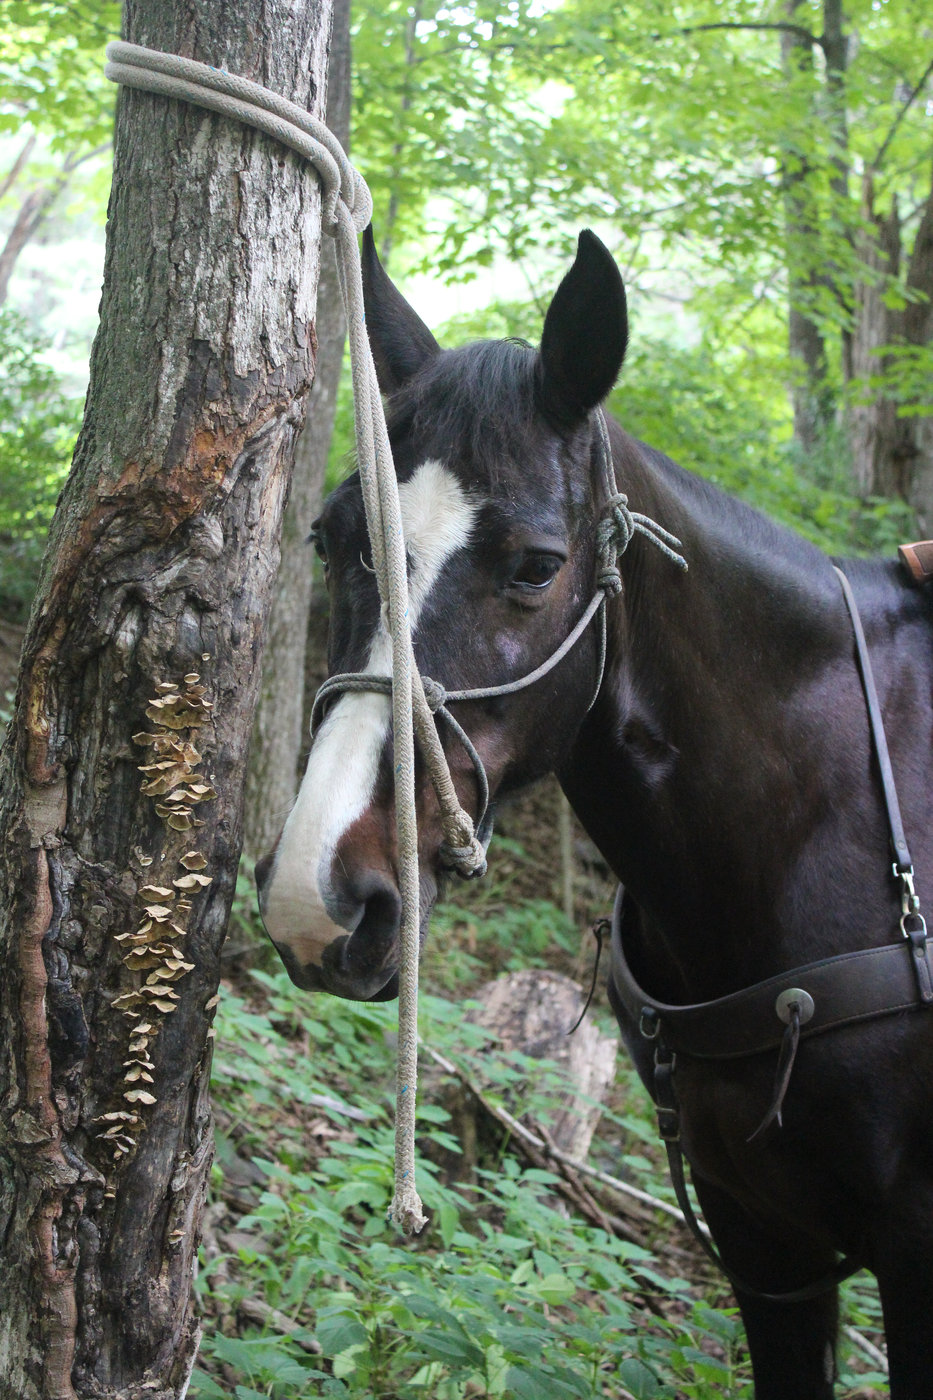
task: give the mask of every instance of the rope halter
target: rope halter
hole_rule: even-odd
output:
[[[682,542],[652,519],[629,508],[626,496],[616,490],[610,442],[603,412],[600,408],[593,414],[597,456],[607,498],[598,521],[596,536],[596,591],[573,629],[543,663],[517,679],[484,687],[450,690],[432,677],[418,676],[426,706],[435,723],[429,732],[439,743],[436,722],[439,718],[458,739],[473,765],[479,798],[473,823],[459,821],[463,809],[442,811],[443,838],[440,849],[441,866],[469,879],[486,873],[485,845],[473,832],[491,835],[488,809],[489,783],[481,757],[464,729],[449,711],[448,702],[479,701],[508,696],[529,688],[557,667],[578,641],[598,612],[600,619],[599,657],[595,687],[587,712],[592,709],[602,684],[606,654],[606,600],[623,590],[618,561],[637,532],[642,535],[678,567],[686,571],[688,565],[679,551]],[[326,702],[337,694],[355,692],[392,693],[392,680],[365,672],[333,675],[320,686],[312,706],[311,725],[312,739],[321,720]],[[428,763],[433,783],[435,774]]]

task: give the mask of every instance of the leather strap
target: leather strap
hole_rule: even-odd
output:
[[[909,870],[912,863],[905,835],[884,728],[880,705],[874,680],[866,639],[849,580],[840,568],[833,566],[841,585],[853,628],[859,670],[863,686],[875,750],[880,771],[895,861],[899,872]]]

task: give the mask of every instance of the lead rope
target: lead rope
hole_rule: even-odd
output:
[[[322,182],[322,225],[336,242],[339,279],[347,317],[353,383],[357,453],[368,529],[382,609],[382,624],[391,636],[393,660],[392,693],[395,757],[395,803],[402,919],[399,982],[399,1048],[397,1065],[395,1191],[388,1215],[407,1234],[419,1232],[426,1220],[416,1186],[414,1138],[417,1077],[417,1012],[420,917],[414,766],[416,733],[440,805],[445,839],[462,873],[470,874],[485,868],[485,852],[474,831],[471,818],[460,805],[413,654],[408,617],[407,567],[398,490],[378,383],[366,332],[358,235],[370,222],[373,204],[367,186],[331,132],[304,109],[253,82],[195,61],[122,42],[108,44],[105,76],[116,83],[191,103],[259,129],[299,154],[315,168]]]
[[[647,517],[630,510],[625,495],[617,491],[607,427],[601,408],[594,415],[607,504],[598,535],[598,593],[571,635],[547,662],[519,681],[479,690],[446,693],[436,682],[423,680],[415,664],[408,618],[407,563],[397,482],[377,378],[366,330],[358,236],[371,220],[372,202],[368,188],[331,132],[306,110],[251,81],[195,61],[120,41],[108,44],[105,76],[116,83],[192,103],[259,129],[301,155],[315,168],[322,182],[322,225],[336,243],[338,275],[348,323],[359,473],[384,625],[392,641],[393,673],[391,682],[395,760],[395,795],[400,895],[399,1042],[396,1095],[395,1193],[388,1214],[406,1234],[418,1233],[427,1220],[415,1184],[415,1110],[417,1079],[417,1008],[420,937],[420,913],[414,766],[416,737],[441,810],[443,861],[466,879],[486,871],[485,851],[471,818],[459,802],[433,715],[441,715],[468,751],[477,773],[481,804],[477,823],[485,814],[487,785],[479,755],[443,703],[448,699],[475,699],[509,694],[530,684],[553,668],[572,646],[598,610],[601,615],[599,689],[605,657],[605,601],[622,588],[617,559],[638,531],[681,568],[687,568],[675,537]]]

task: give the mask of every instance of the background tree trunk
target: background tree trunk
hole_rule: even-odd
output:
[[[0,199],[5,198],[22,173],[35,147],[37,138],[33,133],[27,139],[15,158],[12,165],[0,181]]]
[[[902,305],[886,296],[889,279],[899,275],[903,253],[901,224],[896,203],[886,216],[876,212],[873,179],[870,173],[863,179],[863,218],[865,230],[860,250],[861,260],[868,273],[856,290],[856,331],[853,339],[852,372],[857,381],[884,374],[890,358],[878,353],[885,346],[923,349],[933,343],[933,181],[923,212],[904,280],[910,299]],[[888,392],[860,391],[848,414],[854,476],[859,491],[865,495],[899,497],[909,503],[917,513],[920,533],[933,534],[933,416],[898,415],[896,402]]]
[[[307,540],[310,527],[320,510],[325,469],[332,435],[344,350],[346,328],[332,239],[323,239],[316,319],[317,345],[315,377],[308,399],[307,421],[297,442],[290,496],[283,523],[280,564],[263,658],[261,691],[251,743],[244,820],[244,849],[254,860],[273,847],[295,796],[304,741],[306,651],[312,591],[312,552]],[[327,124],[347,151],[349,147],[351,94],[350,0],[334,0],[332,33],[327,78]]]
[[[788,302],[788,349],[794,376],[791,386],[795,443],[805,455],[814,451],[821,439],[829,411],[826,383],[827,357],[823,333],[809,311],[816,285],[815,267],[818,262],[819,229],[807,183],[813,172],[802,149],[788,149],[784,153],[781,181],[784,211]],[[813,67],[813,44],[804,34],[784,30],[780,37],[783,70],[791,81],[797,72],[811,72]],[[785,0],[784,12],[789,23],[800,23],[803,0]]]
[[[298,159],[261,136],[192,107],[133,91],[119,96],[104,292],[84,426],[57,514],[24,647],[16,709],[0,764],[0,1392],[4,1400],[72,1400],[74,1396],[175,1400],[186,1388],[198,1341],[191,1289],[195,1239],[213,1148],[208,1100],[209,1030],[239,850],[245,756],[290,460],[311,371],[321,209],[316,178]],[[321,114],[330,0],[234,0],[220,8],[206,0],[149,5],[126,0],[125,37],[243,73]]]
[[[65,157],[58,173],[51,181],[37,185],[28,192],[22,202],[0,253],[0,307],[7,301],[10,280],[20,255],[29,242],[34,239],[62,194],[68,186],[75,171],[86,161],[102,153],[107,147],[101,146],[82,153],[72,152]],[[16,179],[20,162],[18,160],[8,177],[11,185]],[[32,147],[28,142],[21,156]]]

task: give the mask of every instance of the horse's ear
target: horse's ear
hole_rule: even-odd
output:
[[[390,280],[378,257],[371,225],[363,232],[362,273],[367,329],[380,387],[383,393],[390,394],[396,391],[432,358],[440,353],[440,347],[428,328]]]
[[[624,358],[628,334],[625,290],[618,267],[605,245],[589,229],[580,232],[576,259],[556,291],[546,315],[539,354],[539,383],[541,411],[562,425],[574,425],[603,400],[616,381]]]

